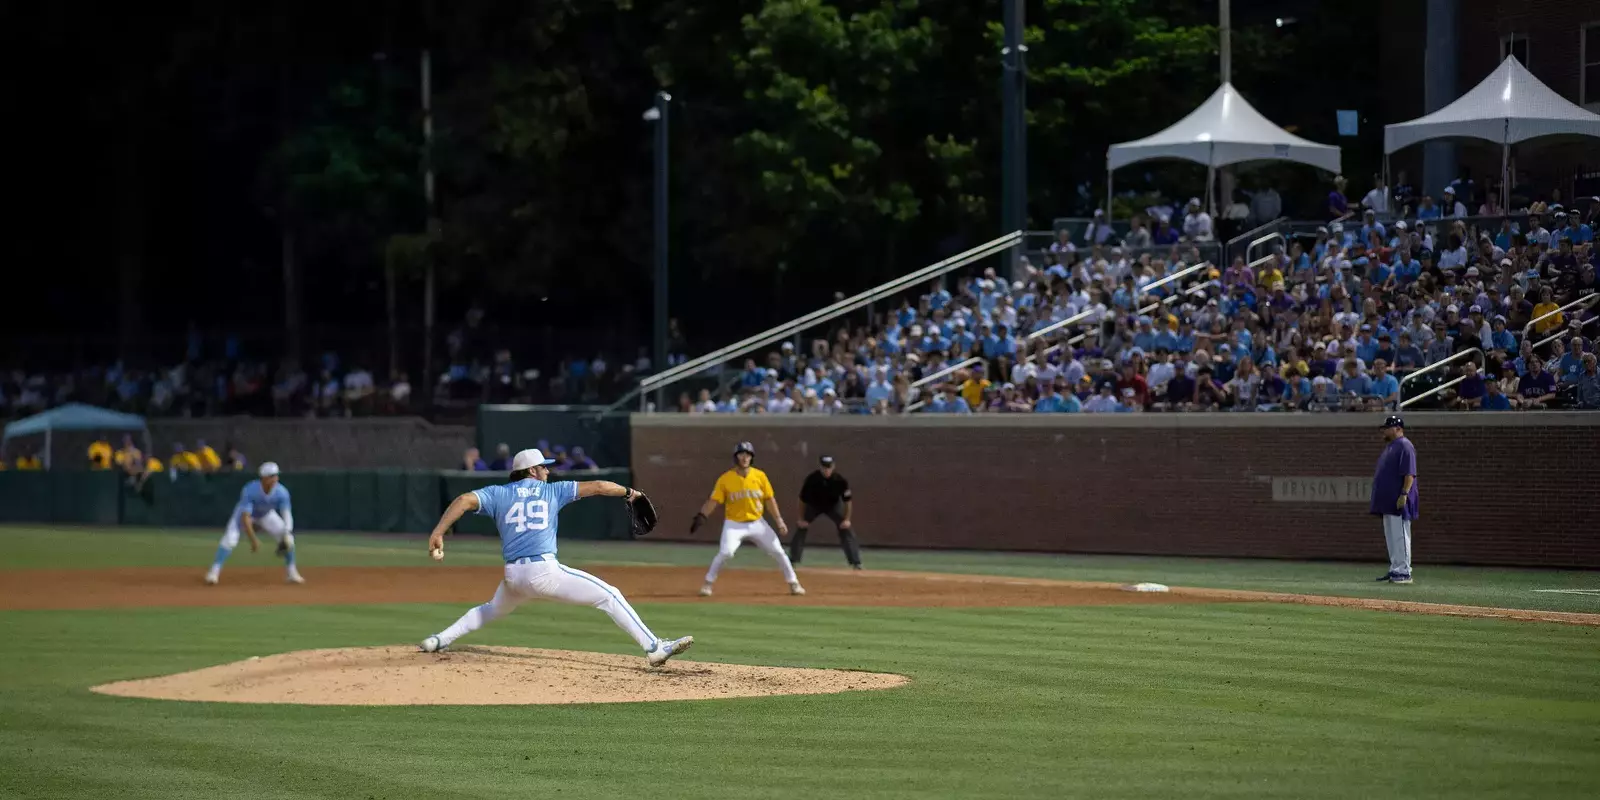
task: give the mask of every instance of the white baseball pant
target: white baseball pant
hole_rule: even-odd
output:
[[[275,510],[253,520],[255,528],[273,537],[275,541],[284,541],[291,550],[294,546],[293,535],[285,520]],[[241,528],[238,515],[234,514],[230,519],[220,542],[221,547],[231,550],[237,546],[241,536]]]
[[[442,646],[447,646],[461,637],[509,613],[522,603],[534,599],[547,599],[566,603],[591,606],[607,613],[615,624],[627,633],[647,652],[654,650],[657,640],[619,590],[590,574],[561,564],[552,555],[546,554],[536,559],[507,564],[504,569],[504,577],[490,602],[472,608],[457,621],[438,635]]]
[[[785,581],[792,584],[798,582],[793,566],[777,534],[763,518],[747,522],[725,520],[722,528],[719,550],[711,565],[705,578],[706,583],[714,583],[724,563],[732,559],[742,543],[749,539],[778,563]]]

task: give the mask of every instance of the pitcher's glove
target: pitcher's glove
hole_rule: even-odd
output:
[[[703,524],[707,519],[706,514],[697,512],[692,522],[690,530],[690,534],[694,534]]]
[[[657,512],[648,497],[642,493],[635,491],[632,499],[625,501],[630,519],[630,534],[632,538],[638,538],[651,532],[657,524],[658,520]]]

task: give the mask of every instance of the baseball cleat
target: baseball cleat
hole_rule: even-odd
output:
[[[699,591],[699,596],[708,597],[713,594],[713,585],[710,583],[705,583]]]
[[[805,595],[806,592],[799,582],[789,583],[790,595]]]
[[[447,649],[441,642],[438,636],[434,636],[430,636],[423,640],[419,645],[419,649],[423,652],[439,652]]]
[[[292,571],[288,573],[286,580],[289,584],[303,584],[307,581],[296,571]]]
[[[1410,584],[1414,582],[1410,575],[1395,575],[1389,579],[1391,583],[1400,584]]]
[[[646,654],[648,664],[653,667],[662,665],[673,656],[689,649],[694,641],[693,636],[686,636],[675,640],[658,640],[655,649]]]
[[[1394,578],[1394,573],[1389,573],[1379,578],[1375,579],[1375,582],[1391,582]]]
[[[865,568],[860,564],[851,564],[851,569],[855,571],[860,571]]]
[[[208,572],[203,580],[206,585],[217,585],[219,581],[219,574],[214,572]]]

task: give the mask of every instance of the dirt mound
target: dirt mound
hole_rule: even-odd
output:
[[[204,568],[125,568],[90,570],[23,570],[6,572],[0,584],[0,610],[116,608],[158,606],[237,606],[371,603],[481,603],[490,598],[502,576],[502,568],[436,566],[365,568],[347,567],[305,568],[306,585],[285,585],[281,567],[241,567],[224,570],[220,586],[203,585]],[[887,571],[804,569],[799,574],[809,594],[792,597],[776,570],[725,570],[711,599],[697,597],[704,573],[699,567],[598,566],[589,570],[620,589],[632,603],[674,602],[842,606],[950,607],[1066,606],[1218,602],[1216,598],[1123,592],[1113,585],[977,576],[921,574]]]
[[[443,653],[421,653],[409,645],[300,651],[256,658],[167,676],[93,686],[92,691],[118,696],[191,701],[325,705],[512,705],[635,702],[815,694],[893,688],[910,682],[902,675],[841,670],[752,666],[675,660],[660,668],[649,668],[642,656],[506,647],[469,646]]]

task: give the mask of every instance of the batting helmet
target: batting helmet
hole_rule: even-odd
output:
[[[745,441],[738,444],[735,449],[733,456],[737,461],[737,455],[741,453],[748,453],[751,457],[752,465],[756,454],[753,445],[749,442]]]

